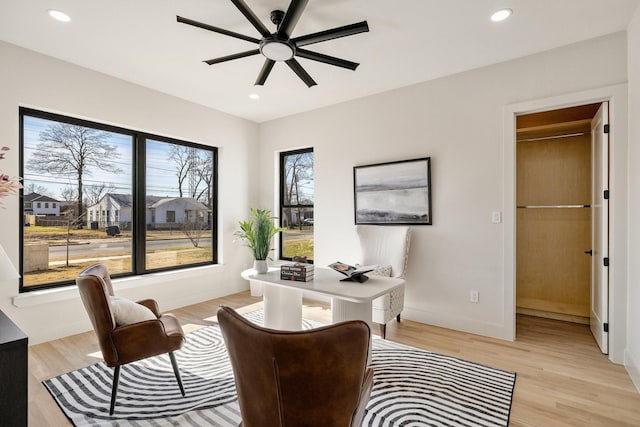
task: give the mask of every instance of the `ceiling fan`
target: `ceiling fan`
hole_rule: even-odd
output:
[[[316,43],[370,31],[366,21],[291,38],[292,33],[309,0],[292,0],[286,13],[280,10],[271,11],[270,19],[276,26],[276,32],[271,33],[251,10],[243,0],[230,0],[258,31],[263,38],[259,39],[192,20],[180,16],[176,16],[178,22],[204,29],[257,44],[259,48],[204,61],[210,65],[259,54],[267,58],[256,80],[255,85],[264,85],[276,61],[284,61],[309,88],[317,84],[294,57],[300,57],[348,69],[355,70],[359,64],[354,62],[307,50],[301,47]]]

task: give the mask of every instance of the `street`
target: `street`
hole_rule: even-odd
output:
[[[107,239],[84,240],[80,242],[72,242],[69,246],[69,255],[70,259],[83,258],[91,258],[104,257],[113,254],[124,255],[131,252],[131,239],[117,238]],[[189,238],[177,238],[175,239],[169,239],[153,240],[147,241],[147,251],[159,250],[176,247],[194,247]],[[67,246],[63,241],[61,245],[49,245],[49,259],[55,261],[66,259]],[[200,239],[201,247],[209,246],[210,239]]]

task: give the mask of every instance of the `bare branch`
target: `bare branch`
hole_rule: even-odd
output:
[[[73,178],[77,181],[76,195],[77,199],[77,210],[76,215],[81,215],[83,211],[82,199],[83,191],[83,181],[84,177],[91,175],[92,170],[98,169],[113,173],[118,173],[122,172],[112,161],[120,157],[116,147],[108,144],[109,133],[103,131],[65,123],[57,123],[49,126],[39,134],[40,142],[26,166],[30,171]]]

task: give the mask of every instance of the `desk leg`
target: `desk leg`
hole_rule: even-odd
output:
[[[283,330],[302,330],[302,291],[298,289],[285,288],[276,286],[273,286],[263,283],[263,294],[264,326],[268,328]]]
[[[348,320],[360,320],[365,321],[373,329],[372,314],[372,304],[370,301],[367,303],[356,303],[336,298],[332,298],[331,303],[332,319],[332,323],[335,323]]]
[[[372,311],[372,302],[364,303],[356,303],[335,298],[332,298],[331,302],[332,322],[333,323],[349,320],[361,320],[366,322],[373,332]],[[372,344],[370,342],[368,357],[368,364],[371,365],[371,348]]]

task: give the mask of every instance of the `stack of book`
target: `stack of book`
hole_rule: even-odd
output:
[[[313,264],[299,263],[288,263],[281,265],[281,272],[280,276],[281,280],[288,280],[305,282],[313,280],[314,272],[314,268]]]

